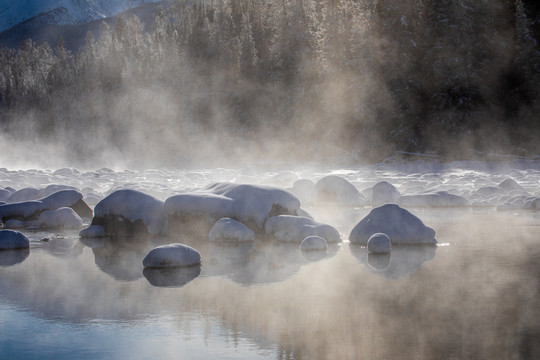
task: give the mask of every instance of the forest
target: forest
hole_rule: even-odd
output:
[[[540,55],[534,19],[521,0],[380,0],[240,0],[186,1],[174,0],[161,7],[152,24],[145,24],[135,16],[118,18],[112,27],[103,21],[99,34],[88,33],[82,47],[76,51],[67,50],[62,39],[57,44],[37,43],[28,38],[17,50],[0,46],[0,125],[4,139],[31,139],[62,145],[70,158],[89,162],[103,157],[105,152],[135,159],[141,164],[175,165],[221,158],[236,159],[246,155],[250,160],[327,161],[344,156],[358,162],[378,162],[397,151],[427,153],[449,158],[469,158],[489,153],[504,153],[527,157],[540,154],[540,122],[536,119],[540,110]]]

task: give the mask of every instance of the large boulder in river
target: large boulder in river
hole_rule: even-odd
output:
[[[5,250],[22,249],[29,248],[30,244],[29,239],[25,235],[20,232],[12,230],[0,230],[0,250]]]
[[[176,243],[172,244],[160,246],[151,250],[143,260],[143,266],[146,268],[161,268],[184,267],[199,265],[201,264],[201,257],[199,252],[193,248],[183,244]]]
[[[320,179],[315,185],[316,192],[318,201],[332,203],[349,206],[361,206],[365,205],[367,201],[364,195],[358,191],[358,189],[351,183],[347,180],[337,175],[329,175]]]
[[[98,203],[94,210],[94,217],[92,221],[92,225],[101,225],[108,235],[130,235],[137,234],[166,235],[168,230],[166,216],[163,202],[151,196],[138,191],[125,189],[116,191],[111,194]]]
[[[257,233],[263,232],[265,221],[270,217],[282,214],[296,215],[300,207],[300,201],[293,195],[287,191],[273,187],[244,184],[222,183],[217,183],[207,187],[176,195],[169,198],[165,201],[165,208],[169,221],[169,225],[175,226],[178,222],[182,225],[191,221],[199,221],[209,226],[215,223],[218,219],[226,217],[239,221]]]
[[[38,225],[43,228],[54,228],[75,229],[79,229],[83,227],[83,222],[81,218],[72,208],[67,207],[63,207],[55,210],[47,210],[41,213],[38,221]]]
[[[367,245],[369,238],[376,233],[384,233],[390,238],[393,244],[436,244],[435,235],[435,231],[427,226],[417,217],[406,210],[395,204],[387,204],[374,209],[352,229],[349,238],[350,242],[356,244]]]

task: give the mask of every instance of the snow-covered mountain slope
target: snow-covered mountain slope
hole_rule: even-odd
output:
[[[127,10],[148,3],[157,2],[160,0],[2,0],[0,3],[0,32],[7,30],[25,21],[38,16],[42,18],[43,23],[59,25],[66,25],[83,24],[91,21],[110,17]]]

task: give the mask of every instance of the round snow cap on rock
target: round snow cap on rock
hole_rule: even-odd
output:
[[[306,251],[322,251],[327,250],[328,246],[327,242],[324,238],[317,236],[308,236],[301,242],[300,246],[301,250]]]
[[[354,227],[350,233],[349,240],[353,243],[362,245],[366,245],[370,237],[375,233],[383,233],[390,237],[394,245],[397,244],[401,245],[406,244],[436,244],[435,235],[435,231],[427,226],[417,217],[408,211],[395,204],[387,204],[380,207],[375,208]]]
[[[193,248],[183,244],[175,243],[173,244],[160,246],[151,250],[143,260],[143,266],[149,268],[183,267],[198,265],[201,263],[201,257],[199,252]]]
[[[374,253],[380,253],[382,254],[390,252],[392,248],[390,238],[386,234],[382,233],[374,233],[369,239],[367,243],[367,247],[369,252]]]
[[[20,232],[12,230],[0,230],[0,250],[4,250],[19,249],[29,248],[30,244],[29,239],[25,235]]]

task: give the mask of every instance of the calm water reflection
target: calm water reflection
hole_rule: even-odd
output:
[[[424,210],[419,216],[437,232],[438,247],[396,247],[389,256],[375,257],[368,255],[365,249],[344,243],[315,258],[302,252],[295,246],[270,242],[235,246],[210,245],[205,239],[161,239],[114,243],[108,240],[80,240],[74,233],[58,234],[31,233],[31,252],[0,252],[0,358],[107,358],[258,359],[432,359],[449,358],[472,359],[540,359],[540,219],[533,213],[516,214],[466,210],[459,214],[442,210]],[[142,259],[150,249],[162,242],[185,242],[201,251],[204,260],[201,267],[168,271],[149,271],[142,268]],[[363,208],[354,214],[338,215],[344,218],[362,218]],[[341,230],[345,239],[351,223],[342,222]]]

